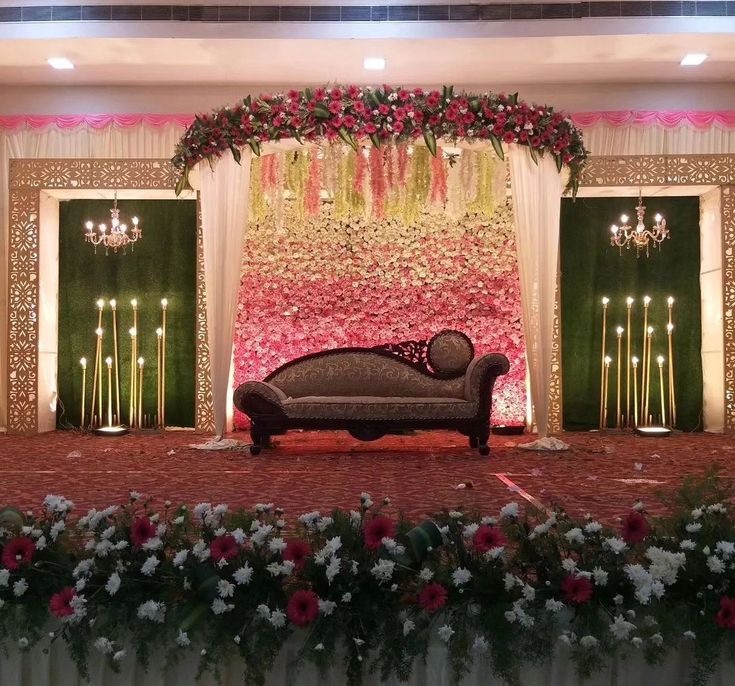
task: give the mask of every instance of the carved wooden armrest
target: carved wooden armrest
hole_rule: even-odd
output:
[[[506,374],[509,369],[509,361],[503,354],[487,354],[486,355],[473,359],[467,369],[465,380],[465,397],[468,401],[477,402],[481,399],[481,394],[489,393],[496,377]]]
[[[251,381],[240,385],[234,392],[233,401],[236,407],[244,412],[248,412],[248,406],[252,407],[253,402],[259,406],[269,405],[280,408],[287,397],[283,391],[270,383],[257,381]]]

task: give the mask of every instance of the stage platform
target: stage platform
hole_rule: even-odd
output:
[[[491,513],[510,500],[546,507],[561,505],[574,517],[590,513],[613,525],[639,497],[651,514],[663,514],[664,506],[658,493],[673,493],[686,475],[700,475],[715,465],[730,484],[735,477],[735,437],[709,434],[678,434],[658,440],[611,433],[567,433],[561,437],[572,446],[569,452],[543,453],[524,451],[517,446],[533,437],[492,436],[489,459],[469,449],[463,436],[446,432],[427,432],[412,436],[390,437],[364,444],[341,432],[293,432],[277,439],[278,447],[253,458],[247,451],[207,452],[190,448],[188,444],[204,442],[208,437],[190,432],[151,433],[111,439],[71,432],[54,432],[32,437],[0,436],[0,504],[36,509],[48,493],[63,495],[75,501],[77,515],[93,508],[126,501],[131,489],[172,503],[225,502],[232,508],[253,506],[257,502],[274,502],[292,516],[317,509],[327,513],[332,507],[355,508],[362,490],[371,493],[375,501],[389,496],[392,510],[417,519],[438,510],[462,507]],[[249,434],[237,432],[231,436],[246,441]]]

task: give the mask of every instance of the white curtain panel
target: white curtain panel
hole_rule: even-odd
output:
[[[250,150],[244,150],[239,165],[229,153],[220,158],[211,168],[206,164],[200,166],[200,175],[202,226],[209,350],[215,427],[216,435],[221,438],[227,427],[227,411],[231,360],[241,272],[243,243],[248,221],[251,157]]]
[[[165,668],[161,655],[154,655],[147,672],[136,664],[132,651],[121,661],[119,674],[115,674],[105,666],[104,658],[92,648],[89,657],[89,682],[83,679],[70,659],[62,640],[57,640],[46,654],[38,648],[22,653],[11,645],[8,656],[0,659],[0,685],[8,686],[240,686],[243,682],[244,664],[238,659],[233,658],[220,665],[222,680],[220,684],[209,674],[196,680],[199,651],[192,649],[182,652],[180,660]],[[520,678],[524,686],[682,686],[688,685],[692,659],[691,650],[683,646],[660,665],[648,666],[639,651],[630,652],[627,660],[615,660],[605,669],[586,680],[579,679],[568,649],[560,647],[552,660],[547,663],[521,670]],[[295,676],[287,667],[296,656],[300,642],[292,639],[287,642],[266,679],[266,686],[284,686],[291,683],[300,686],[343,686],[345,681],[342,655],[338,655],[335,667],[322,678],[313,667],[305,667]],[[445,686],[452,683],[450,662],[445,646],[437,642],[430,646],[426,662],[416,661],[411,679],[403,683],[394,678],[382,683],[378,674],[365,673],[364,686]],[[491,675],[489,664],[479,656],[468,676],[461,680],[460,686],[505,686],[505,682]],[[735,665],[721,662],[710,679],[709,686],[731,686],[735,681]]]
[[[185,129],[173,123],[158,127],[143,125],[132,127],[119,127],[112,125],[98,130],[86,125],[71,129],[60,129],[54,126],[42,129],[0,130],[0,429],[5,428],[7,419],[7,358],[5,344],[7,337],[7,244],[9,220],[8,211],[8,172],[10,159],[26,158],[31,159],[63,158],[68,159],[107,159],[132,158],[171,159],[177,143]]]
[[[535,421],[539,438],[544,439],[548,434],[549,404],[554,309],[557,278],[559,239],[560,205],[564,182],[551,156],[547,155],[535,162],[524,147],[512,145],[510,152],[510,167],[521,296],[526,351]]]

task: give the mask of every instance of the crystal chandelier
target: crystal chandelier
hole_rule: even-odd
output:
[[[98,245],[103,244],[107,255],[110,248],[116,253],[121,247],[125,251],[129,244],[131,248],[131,253],[134,249],[134,244],[142,235],[142,231],[139,227],[139,218],[134,216],[131,220],[132,228],[129,232],[127,224],[120,222],[120,211],[117,206],[117,194],[115,190],[113,206],[110,210],[111,216],[110,226],[104,223],[98,224],[96,231],[93,221],[86,221],[85,226],[85,241],[92,244],[95,248],[95,254]]]
[[[642,202],[642,196],[639,190],[639,198],[636,208],[637,224],[634,228],[628,225],[628,215],[620,215],[621,225],[613,224],[611,228],[611,245],[619,247],[622,255],[622,246],[629,250],[632,244],[636,249],[636,256],[640,256],[640,251],[644,249],[648,258],[650,245],[660,248],[661,243],[669,237],[669,231],[666,226],[666,221],[659,213],[654,216],[655,223],[652,229],[646,229],[644,223],[645,207]]]

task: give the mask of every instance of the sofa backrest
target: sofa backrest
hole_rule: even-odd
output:
[[[464,375],[451,379],[441,379],[430,377],[394,355],[367,350],[338,350],[321,353],[296,360],[277,370],[266,379],[271,384],[279,388],[289,397],[295,398],[309,396],[363,396],[386,397],[442,397],[464,399]]]

